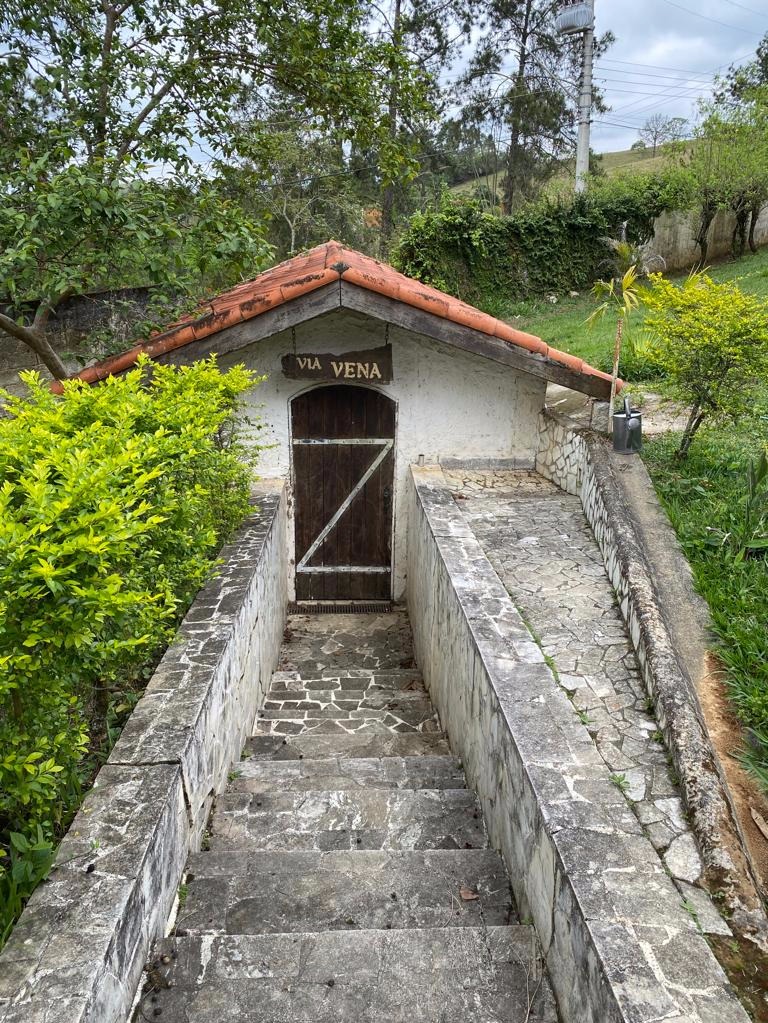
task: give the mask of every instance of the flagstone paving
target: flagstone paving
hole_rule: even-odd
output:
[[[570,697],[613,777],[685,897],[691,902],[705,931],[730,933],[703,889],[695,886],[703,869],[640,671],[596,543],[577,497],[568,495],[536,473],[521,471],[456,471],[444,473],[460,509]]]
[[[162,946],[134,1020],[158,1018],[167,1023],[420,1023],[554,1023],[558,1017],[533,928],[518,921],[506,870],[498,853],[490,849],[480,807],[449,747],[414,663],[407,615],[400,610],[389,614],[290,616],[281,657],[265,705],[226,792],[217,798],[203,852],[190,856],[174,931]]]

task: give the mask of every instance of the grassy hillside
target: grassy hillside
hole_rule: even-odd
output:
[[[654,158],[651,148],[644,150],[625,150],[601,154],[600,166],[609,177],[617,174],[637,172],[647,173],[661,170],[668,158],[660,149]],[[496,178],[495,185],[499,190],[504,171],[500,169],[496,175],[491,174],[478,177],[452,187],[451,191],[458,194],[472,192],[476,186],[494,188],[494,178]],[[560,185],[573,181],[574,161],[570,160],[563,163],[562,169],[549,185],[557,189]]]

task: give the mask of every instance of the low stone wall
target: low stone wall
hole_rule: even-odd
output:
[[[541,416],[537,471],[569,494],[579,495],[586,518],[598,543],[662,730],[680,782],[681,792],[702,855],[708,887],[724,899],[736,930],[768,943],[768,927],[757,880],[723,772],[708,735],[696,689],[696,682],[706,670],[709,624],[707,608],[695,592],[690,569],[667,518],[658,503],[652,484],[641,459],[614,454],[608,441],[548,411]]]
[[[257,494],[258,509],[222,553],[221,571],[198,595],[62,843],[50,878],[36,889],[0,958],[0,1022],[14,1023],[123,1023],[128,1017],[152,944],[163,935],[189,852],[199,850],[213,796],[226,785],[228,771],[239,756],[276,665],[284,628],[287,599],[284,495],[281,486]]]
[[[564,1023],[626,1023],[662,1019],[704,1023],[747,1023],[745,1015],[652,846],[608,772],[585,726],[581,723],[453,499],[439,468],[412,468],[409,520],[408,600],[417,657],[443,725],[481,801],[492,844],[501,850],[508,867],[522,918],[530,917],[535,924]]]

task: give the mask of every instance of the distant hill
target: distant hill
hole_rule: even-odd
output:
[[[609,177],[621,173],[641,172],[646,173],[661,170],[669,157],[659,148],[654,158],[650,147],[643,150],[623,150],[601,154],[600,166]],[[451,191],[458,194],[472,192],[476,186],[494,188],[494,174],[488,174],[452,186]],[[552,185],[556,191],[559,184],[573,180],[573,161],[566,161],[561,171],[553,180]],[[500,188],[504,170],[500,170],[496,175],[496,189]]]

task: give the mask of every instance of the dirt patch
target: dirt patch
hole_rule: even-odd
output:
[[[710,936],[709,941],[714,953],[726,972],[731,982],[738,991],[742,1003],[756,1023],[768,1023],[768,972],[765,967],[765,958],[754,944],[744,939],[728,938]]]
[[[768,841],[761,832],[752,817],[752,808],[768,822],[768,798],[763,794],[756,781],[735,758],[744,744],[743,729],[731,706],[725,680],[726,670],[716,656],[710,653],[707,658],[705,675],[697,681],[697,689],[709,734],[723,768],[736,808],[739,822],[746,839],[751,857],[765,896],[768,892]]]

